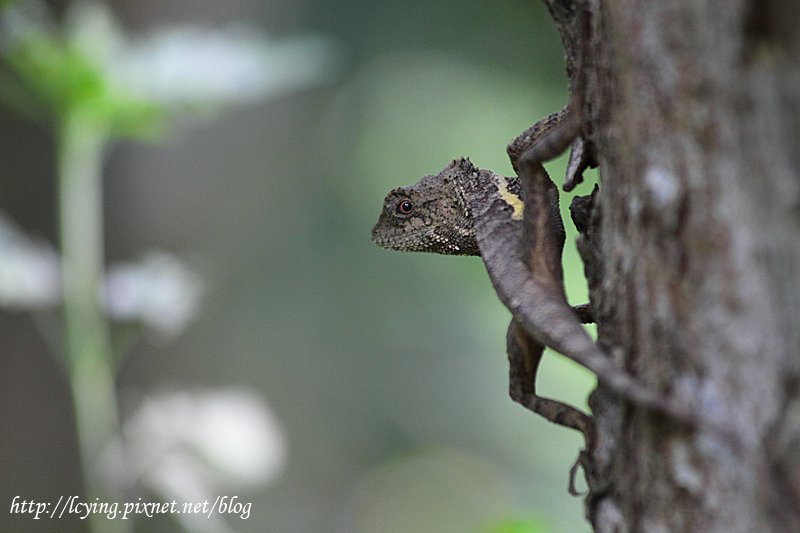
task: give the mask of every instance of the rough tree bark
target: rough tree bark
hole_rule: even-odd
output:
[[[601,387],[590,398],[598,428],[598,441],[585,460],[590,491],[586,500],[587,515],[596,531],[800,532],[800,3],[795,0],[667,0],[594,0],[590,54],[581,66],[589,71],[585,108],[600,165],[601,183],[587,231],[580,238],[601,345],[646,385],[694,406],[701,415],[726,422],[735,439],[702,428],[690,428],[627,403]],[[569,21],[562,29],[572,86],[575,74],[570,51],[578,48],[570,17],[581,0],[545,0],[554,18]]]

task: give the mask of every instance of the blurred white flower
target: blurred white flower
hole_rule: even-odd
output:
[[[160,495],[167,501],[174,499],[180,503],[214,501],[215,496],[258,487],[275,480],[284,470],[287,459],[287,443],[284,429],[261,396],[251,391],[236,388],[228,389],[165,393],[147,398],[123,426],[123,444],[129,475]],[[222,523],[192,523],[192,530],[223,531]],[[190,520],[199,516],[188,514],[179,518]],[[205,516],[199,515],[200,522],[207,521]]]
[[[279,40],[271,39],[262,32],[241,25],[212,30],[193,27],[175,27],[154,32],[148,38],[129,43],[109,65],[111,80],[121,88],[141,94],[161,103],[183,105],[249,102],[276,96],[291,90],[325,81],[330,78],[338,49],[331,40],[320,36],[296,36]]]
[[[125,263],[112,266],[106,276],[103,298],[104,307],[110,317],[123,321],[138,321],[164,335],[173,336],[179,334],[198,312],[203,291],[201,280],[174,255],[164,252],[149,252],[139,263]],[[60,273],[60,258],[53,247],[44,241],[36,241],[24,233],[0,211],[0,307],[27,311],[60,305],[62,300]]]
[[[59,257],[53,248],[45,242],[34,241],[20,230],[6,217],[0,212],[0,305],[13,309],[27,310],[52,306],[58,303],[61,297],[59,263]]]
[[[63,27],[59,26],[41,2],[31,1],[0,11],[0,53],[19,75],[0,80],[0,99],[34,116],[40,115],[43,107],[57,116],[80,109],[109,126],[114,135],[146,139],[153,138],[163,131],[164,119],[191,115],[217,106],[250,103],[329,80],[338,66],[341,50],[335,41],[319,35],[299,35],[277,39],[269,37],[259,28],[242,24],[213,29],[186,25],[153,30],[146,36],[130,37],[120,28],[106,4],[76,2],[68,8]]]
[[[333,40],[319,35],[303,35],[274,40],[258,28],[241,23],[214,29],[188,25],[160,28],[141,38],[127,38],[117,25],[107,7],[101,4],[78,3],[70,11],[68,33],[84,54],[102,65],[112,86],[125,93],[131,93],[160,103],[183,106],[188,105],[244,103],[272,97],[293,89],[326,81],[332,76],[340,48]]]
[[[130,321],[137,320],[165,335],[174,336],[180,333],[191,319],[198,313],[202,291],[202,284],[198,276],[193,273],[174,255],[163,252],[151,252],[139,262],[122,264],[112,266],[107,275],[104,296],[104,301],[107,312],[114,319]]]

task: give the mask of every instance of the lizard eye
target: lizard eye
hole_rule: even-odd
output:
[[[413,204],[408,200],[404,200],[399,202],[396,208],[396,213],[403,215],[410,215],[413,210]]]

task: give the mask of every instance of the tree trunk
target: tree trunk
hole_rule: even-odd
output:
[[[587,514],[596,531],[800,532],[800,1],[784,0],[715,2],[710,0],[599,0],[593,9],[593,38],[583,67],[589,70],[586,100],[602,177],[589,231],[580,238],[601,345],[646,385],[695,407],[699,417],[724,421],[734,438],[706,427],[691,428],[627,403],[601,388],[590,399],[598,426],[598,442],[589,455]]]

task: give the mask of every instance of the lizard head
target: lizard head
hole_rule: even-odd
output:
[[[470,180],[476,179],[478,171],[467,158],[461,158],[453,161],[438,174],[425,176],[412,186],[393,189],[385,198],[379,219],[372,231],[372,241],[381,246],[392,250],[432,252],[449,255],[479,255],[465,188]]]

